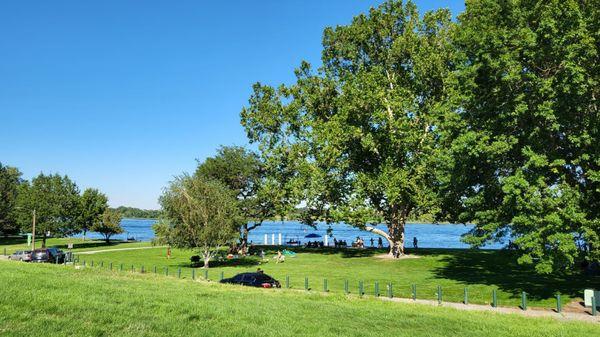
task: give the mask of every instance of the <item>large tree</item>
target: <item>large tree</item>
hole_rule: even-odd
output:
[[[94,222],[93,226],[90,229],[95,232],[99,233],[103,235],[106,243],[110,243],[110,238],[114,235],[123,233],[124,231],[121,225],[122,215],[117,211],[109,209],[105,209],[105,211],[101,215],[99,221]]]
[[[451,102],[445,81],[450,68],[453,55],[449,31],[451,16],[448,10],[429,12],[420,17],[415,4],[389,1],[363,15],[356,16],[350,25],[326,29],[323,38],[322,68],[316,72],[305,62],[296,72],[296,84],[277,88],[256,84],[248,107],[242,111],[242,121],[252,142],[257,142],[266,162],[277,171],[282,183],[299,204],[306,205],[308,223],[321,218],[327,221],[343,221],[383,236],[389,243],[391,256],[398,257],[404,253],[404,226],[410,214],[438,208],[437,185],[434,179],[442,122],[449,113]],[[369,224],[384,222],[388,231],[381,231]]]
[[[86,233],[96,224],[102,221],[102,217],[108,207],[108,199],[105,194],[96,189],[88,188],[83,193],[80,198],[78,223],[80,229],[83,233],[83,240],[85,241]]]
[[[77,233],[79,229],[77,224],[77,220],[79,213],[79,190],[76,184],[70,180],[67,176],[61,176],[57,174],[45,175],[43,173],[32,179],[31,183],[27,182],[23,183],[20,188],[17,201],[18,209],[18,219],[22,229],[28,231],[32,231],[31,211],[36,210],[36,233],[41,233],[42,237],[42,246],[45,247],[47,235],[63,237]]]
[[[233,146],[219,148],[216,156],[207,158],[204,162],[199,163],[195,175],[220,181],[236,194],[240,218],[242,249],[247,247],[249,232],[262,224],[264,220],[275,215],[277,200],[277,190],[269,182],[264,165],[256,154],[242,147]]]
[[[456,47],[463,58],[455,81],[457,92],[462,97],[460,118],[452,143],[453,157],[447,162],[450,173],[445,181],[450,219],[477,224],[465,240],[476,247],[511,235],[520,254],[520,263],[534,264],[537,271],[544,273],[571,268],[579,257],[594,261],[600,260],[600,119],[598,102],[600,95],[600,2],[595,0],[500,1],[494,0],[467,0],[466,11],[460,15],[455,37]]]
[[[0,232],[4,235],[15,233],[19,230],[15,215],[15,208],[17,200],[19,185],[22,181],[21,178],[21,174],[18,169],[9,166],[5,166],[0,163]]]
[[[180,248],[196,250],[203,256],[205,269],[209,267],[209,262],[222,247],[235,241],[239,234],[239,222],[238,209],[235,194],[229,188],[219,181],[196,175],[183,175],[176,178],[164,191],[160,199],[163,212],[163,225],[158,227],[157,235],[161,235],[160,242],[166,242]]]

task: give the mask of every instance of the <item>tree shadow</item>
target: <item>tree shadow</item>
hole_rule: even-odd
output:
[[[261,264],[260,258],[252,257],[244,257],[240,258],[231,259],[215,260],[211,260],[209,264],[209,268],[218,267],[243,267],[256,266]],[[204,267],[203,260],[196,264],[189,262],[181,262],[177,264],[173,265],[174,267],[189,268],[200,268]]]
[[[583,288],[600,287],[600,277],[583,275],[577,271],[543,275],[535,272],[534,266],[522,265],[517,264],[517,255],[511,251],[502,250],[498,251],[484,250],[462,249],[458,250],[420,250],[414,253],[419,255],[436,254],[443,254],[443,266],[434,269],[435,277],[455,280],[467,284],[483,284],[497,287],[504,292],[510,293],[513,297],[518,298],[522,291],[526,292],[529,298],[537,300],[553,298],[557,293],[568,295],[573,298],[582,296]]]
[[[134,241],[111,241],[108,243],[104,241],[87,241],[85,242],[76,242],[78,243],[73,242],[73,249],[82,249],[91,248],[104,247],[108,247],[130,243],[134,243]],[[68,244],[59,244],[57,245],[47,245],[49,246],[58,248],[63,249],[68,249]]]

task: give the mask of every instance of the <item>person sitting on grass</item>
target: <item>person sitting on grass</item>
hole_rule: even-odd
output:
[[[276,260],[276,264],[281,262],[285,262],[285,256],[281,253],[282,252],[278,250],[277,253],[276,258],[275,256]]]

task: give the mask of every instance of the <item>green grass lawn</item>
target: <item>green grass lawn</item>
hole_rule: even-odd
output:
[[[350,298],[340,295],[246,288],[209,283],[201,283],[147,274],[113,272],[89,268],[77,270],[70,266],[32,264],[4,261],[0,262],[0,335],[7,336],[418,336],[591,336],[598,333],[598,325],[581,322],[562,322],[552,319],[528,318],[516,315],[505,315],[488,312],[467,312],[448,308],[387,302],[368,299]]]
[[[84,241],[80,238],[48,238],[46,245],[49,247],[58,247],[67,251],[68,243],[73,243],[73,251],[75,252],[118,248],[151,246],[149,242],[129,242],[112,240],[109,244],[102,240],[93,240],[87,239]],[[10,254],[17,250],[22,250],[31,249],[31,247],[27,247],[27,238],[4,238],[0,237],[0,254],[4,254],[4,248]],[[36,248],[42,247],[42,239],[36,239]]]
[[[437,285],[442,286],[443,301],[461,302],[464,297],[464,288],[468,287],[469,303],[487,304],[491,302],[493,289],[497,289],[499,306],[519,306],[521,302],[521,291],[528,292],[528,305],[534,307],[555,308],[555,294],[560,291],[563,304],[582,296],[583,288],[600,288],[600,277],[584,277],[580,274],[548,275],[537,275],[531,268],[520,266],[515,263],[516,258],[509,251],[447,250],[423,249],[409,254],[416,254],[418,258],[395,260],[381,259],[373,256],[383,251],[363,250],[347,250],[339,251],[325,249],[320,251],[300,250],[296,258],[287,258],[285,263],[276,264],[272,258],[274,251],[267,251],[268,261],[262,263],[257,257],[221,262],[214,261],[209,271],[209,279],[218,280],[222,271],[226,278],[243,271],[254,271],[259,267],[285,285],[285,279],[289,276],[291,288],[303,289],[306,276],[312,292],[323,292],[323,279],[327,279],[329,292],[340,294],[344,293],[344,282],[348,280],[350,293],[357,293],[359,280],[363,282],[366,295],[373,295],[375,282],[379,282],[380,293],[386,295],[386,285],[391,282],[395,297],[411,298],[411,285],[416,283],[418,299],[437,299]],[[111,261],[116,269],[122,264],[125,270],[140,270],[143,265],[147,272],[154,272],[154,266],[159,274],[164,274],[167,267],[171,276],[176,275],[180,267],[182,278],[191,278],[192,272],[189,259],[193,252],[174,249],[170,260],[166,260],[166,247],[152,249],[106,252],[79,256],[81,263],[84,259],[88,265],[93,261],[97,267],[101,261],[106,269]],[[196,267],[196,276],[204,276],[204,270]]]

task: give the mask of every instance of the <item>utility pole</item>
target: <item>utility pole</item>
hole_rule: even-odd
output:
[[[32,251],[36,250],[35,249],[35,234],[36,216],[36,211],[35,209],[31,212],[33,213],[32,228]]]

